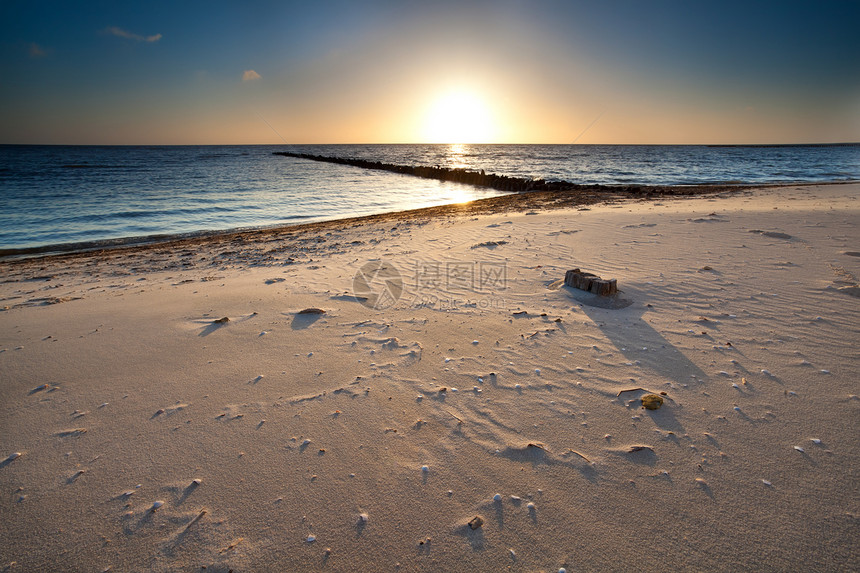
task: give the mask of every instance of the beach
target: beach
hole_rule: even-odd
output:
[[[708,195],[632,199],[598,193],[577,204],[544,199],[476,208],[457,206],[49,257],[0,262],[0,571],[738,571],[846,571],[860,569],[860,496],[858,492],[860,373],[860,183],[721,189]],[[617,296],[600,297],[563,285],[566,271],[576,268],[618,281]],[[660,409],[642,408],[643,395],[662,398]]]

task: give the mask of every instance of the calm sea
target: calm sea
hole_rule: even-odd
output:
[[[860,146],[808,146],[762,147],[538,145],[285,145],[261,146],[24,146],[0,145],[0,250],[122,239],[133,242],[143,237],[283,225],[392,211],[470,200],[500,194],[495,191],[389,173],[271,155],[274,150],[377,160],[388,163],[484,169],[487,173],[581,183],[620,184],[770,183],[860,180]]]

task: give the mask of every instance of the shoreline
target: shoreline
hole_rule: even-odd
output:
[[[518,192],[461,203],[449,204],[407,210],[283,225],[215,230],[206,230],[174,234],[169,233],[27,247],[0,249],[0,263],[43,258],[84,256],[88,254],[119,250],[154,248],[169,245],[180,246],[208,241],[228,240],[237,236],[249,237],[317,230],[343,224],[463,215],[488,214],[533,209],[555,209],[583,205],[589,205],[605,201],[632,201],[664,198],[669,199],[737,192],[753,189],[786,187],[800,185],[842,185],[854,183],[849,181],[831,181],[818,183],[803,183],[661,186],[591,186],[587,189]]]

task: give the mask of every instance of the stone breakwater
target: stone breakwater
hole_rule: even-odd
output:
[[[468,184],[512,193],[568,191],[603,191],[616,193],[621,192],[632,194],[653,195],[689,195],[701,193],[706,187],[708,191],[714,191],[714,186],[692,186],[688,187],[631,185],[589,185],[577,184],[566,181],[548,181],[541,179],[526,179],[486,173],[482,170],[478,171],[463,169],[423,166],[413,166],[392,164],[362,159],[325,156],[302,153],[286,152],[273,152],[274,155],[352,166],[368,169],[381,170],[430,179]]]
[[[353,166],[368,169],[381,170],[424,178],[468,184],[502,191],[513,192],[567,190],[577,186],[564,181],[552,182],[541,180],[532,180],[492,174],[488,174],[483,171],[475,171],[464,169],[400,165],[360,159],[324,156],[300,153],[284,152],[276,152],[272,154],[297,158]],[[588,186],[590,190],[598,186]]]

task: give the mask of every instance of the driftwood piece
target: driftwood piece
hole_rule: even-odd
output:
[[[583,272],[578,268],[567,271],[564,280],[565,285],[592,293],[601,296],[610,296],[617,293],[617,283],[616,279],[603,279],[598,276],[591,273]]]

